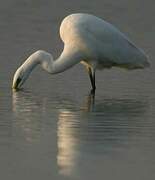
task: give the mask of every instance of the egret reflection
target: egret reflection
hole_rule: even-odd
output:
[[[145,116],[147,117],[148,104],[147,99],[135,98],[115,98],[97,97],[94,101],[94,98],[91,94],[87,96],[79,103],[72,97],[62,97],[55,95],[51,97],[48,95],[38,98],[38,96],[28,92],[14,92],[12,96],[12,107],[15,118],[16,116],[15,124],[16,128],[21,131],[22,134],[25,138],[26,142],[32,143],[35,140],[40,138],[41,133],[46,134],[47,125],[49,130],[55,132],[55,126],[56,128],[56,143],[57,149],[56,160],[59,173],[65,176],[70,177],[76,174],[80,167],[80,164],[85,157],[85,159],[89,156],[93,157],[94,154],[101,153],[102,155],[113,154],[120,148],[126,148],[135,137],[140,136],[144,133],[145,121]],[[45,124],[47,120],[53,124]],[[45,131],[41,132],[44,125]],[[53,143],[50,140],[49,138],[49,143]]]
[[[93,156],[94,153],[99,153],[106,154],[116,150],[118,148],[122,148],[128,144],[134,135],[138,133],[142,133],[140,126],[142,119],[141,117],[145,116],[147,109],[147,103],[145,100],[131,99],[106,99],[106,98],[94,101],[93,97],[90,95],[84,100],[84,104],[82,104],[79,111],[74,111],[70,109],[60,109],[58,115],[58,126],[57,133],[58,139],[57,143],[58,147],[57,161],[59,168],[60,174],[67,176],[71,176],[75,174],[80,165],[80,161],[87,156]],[[85,154],[85,157],[82,155]]]
[[[78,159],[78,151],[75,150],[77,150],[79,145],[78,138],[74,137],[74,133],[75,129],[73,128],[74,124],[73,120],[76,118],[74,114],[74,113],[64,109],[59,111],[58,120],[57,137],[58,139],[57,144],[58,148],[57,161],[59,168],[59,173],[65,175],[69,175],[73,173],[74,170],[75,172],[75,167],[74,167]]]
[[[39,103],[37,103],[35,96],[30,93],[31,92],[26,91],[22,91],[18,92],[14,91],[12,95],[12,108],[15,118],[15,123],[16,127],[19,127],[18,129],[16,128],[16,130],[20,130],[21,132],[21,136],[23,136],[25,138],[26,142],[31,143],[37,139],[40,135],[41,128],[41,124],[39,119],[40,115],[40,107],[41,107]]]

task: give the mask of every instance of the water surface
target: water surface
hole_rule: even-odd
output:
[[[59,0],[55,1],[31,0],[5,0],[5,2],[1,2],[0,10],[0,46],[1,50],[0,57],[0,149],[0,179],[9,180],[15,179],[18,180],[36,179],[40,180],[44,179],[48,180],[52,179],[59,180],[69,179],[74,180],[96,179],[121,180],[155,180],[155,114],[154,110],[155,104],[155,85],[154,56],[155,38],[154,33],[155,29],[154,20],[154,1],[148,0],[149,1],[136,0],[132,1],[122,0],[115,2],[111,0],[81,1],[63,1]],[[118,69],[114,69],[97,72],[97,88],[95,100],[90,93],[90,84],[88,76],[83,66],[78,65],[67,71],[61,74],[53,76],[49,75],[40,68],[37,68],[26,83],[22,91],[14,92],[11,90],[12,78],[17,67],[33,52],[39,49],[43,49],[52,53],[56,58],[64,47],[59,37],[59,26],[62,19],[67,15],[74,12],[82,12],[91,13],[101,17],[109,21],[115,25],[131,38],[139,46],[149,55],[152,67],[148,70],[140,70],[130,72]]]

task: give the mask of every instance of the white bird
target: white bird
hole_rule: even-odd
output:
[[[94,93],[96,88],[95,83],[95,71],[98,69],[110,68],[114,66],[129,69],[137,69],[151,66],[144,52],[140,49],[135,46],[127,37],[111,24],[98,17],[88,14],[78,13],[76,14],[72,14],[66,17],[62,22],[60,28],[60,37],[64,43],[64,47],[63,51],[59,57],[55,60],[53,60],[53,56],[49,53],[42,50],[39,50],[32,54],[17,70],[14,76],[12,88],[16,89],[20,88],[28,77],[32,70],[39,64],[41,65],[43,69],[52,74],[60,73],[70,68],[78,63],[84,64],[88,72],[92,86],[92,90]]]

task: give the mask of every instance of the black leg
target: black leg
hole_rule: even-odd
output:
[[[96,90],[95,77],[95,70],[93,68],[92,72],[93,70],[92,75],[93,73],[93,90],[95,91]]]
[[[93,87],[93,77],[92,72],[90,67],[88,67],[88,72],[91,83],[92,87]]]
[[[96,87],[95,82],[95,70],[90,68],[89,66],[88,68],[88,72],[90,79],[92,87],[92,90],[91,91],[93,95],[95,92]]]

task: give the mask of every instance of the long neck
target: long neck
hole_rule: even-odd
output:
[[[48,72],[49,73],[53,74],[60,73],[70,68],[81,61],[83,57],[81,53],[73,49],[70,49],[70,51],[65,48],[64,49],[61,55],[55,60],[54,61],[52,55],[44,51],[40,50],[31,55],[24,63],[21,67],[27,72],[30,73],[36,66],[36,65],[40,64],[44,70]]]
[[[34,53],[29,57],[28,58],[21,66],[20,68],[24,69],[22,70],[28,73],[30,73],[39,63],[40,65],[39,56],[39,51],[38,51]]]
[[[64,49],[61,55],[55,60],[53,62],[51,65],[51,66],[49,65],[48,67],[51,67],[50,72],[51,73],[53,74],[60,73],[70,68],[80,62],[83,58],[84,57],[82,53],[73,49],[69,49],[71,50],[69,52],[68,50],[64,48]]]

